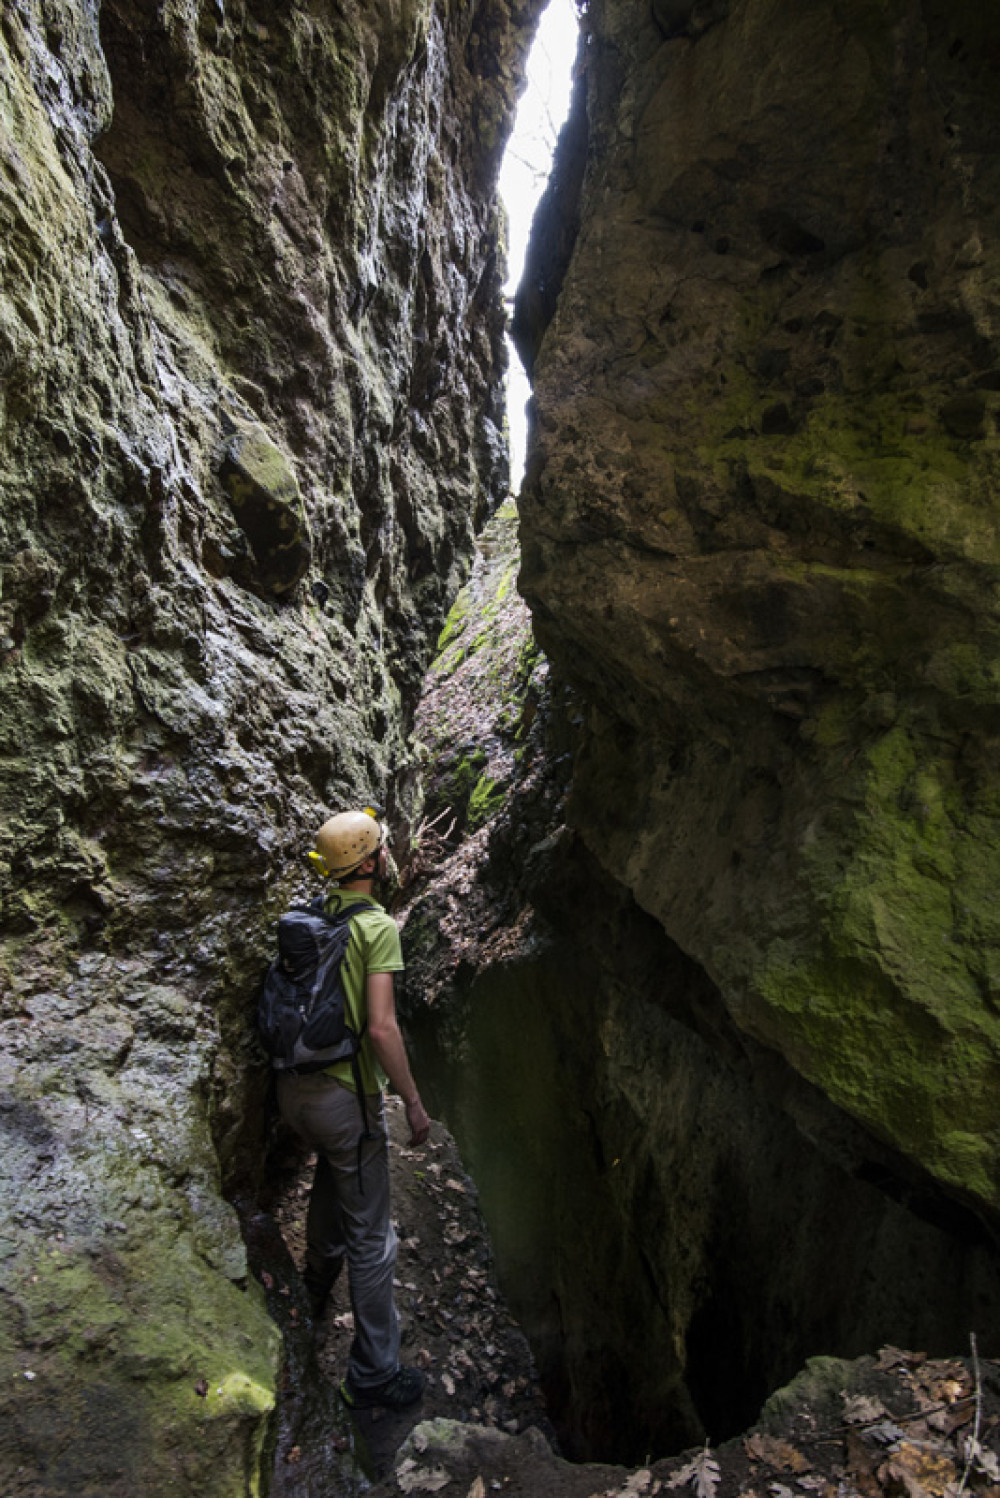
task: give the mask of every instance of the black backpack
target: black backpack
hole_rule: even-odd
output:
[[[322,895],[305,907],[293,907],[278,921],[278,955],[268,970],[258,1003],[257,1022],[259,1037],[276,1071],[291,1070],[300,1073],[322,1070],[341,1060],[351,1060],[359,1098],[364,1099],[357,1059],[365,1027],[356,1033],[348,1026],[341,966],[351,935],[351,916],[368,906],[353,902],[333,915],[326,914]]]

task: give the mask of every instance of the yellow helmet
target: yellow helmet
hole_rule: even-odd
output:
[[[362,811],[350,811],[339,813],[326,821],[315,836],[316,848],[308,855],[323,877],[342,879],[356,870],[384,842],[384,831],[378,820],[375,809],[367,808]]]

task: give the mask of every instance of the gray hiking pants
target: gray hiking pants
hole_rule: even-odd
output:
[[[399,1365],[400,1330],[392,1287],[398,1240],[389,1212],[388,1138],[383,1099],[379,1093],[366,1099],[371,1139],[362,1143],[362,1115],[355,1093],[322,1073],[299,1076],[284,1074],[278,1076],[278,1101],[283,1120],[319,1152],[307,1217],[307,1278],[314,1287],[329,1287],[346,1259],[355,1333],[347,1369],[354,1389],[372,1388],[392,1375]]]

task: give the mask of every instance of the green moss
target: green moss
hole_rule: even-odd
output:
[[[494,597],[493,608],[494,613],[506,597],[517,576],[518,566],[516,562],[510,564],[503,573],[497,586]]]
[[[468,753],[459,753],[447,766],[438,766],[441,799],[449,803],[455,811],[459,812],[466,807],[481,776],[486,762],[485,749],[478,748]]]
[[[470,831],[475,831],[487,821],[498,810],[505,800],[505,791],[493,780],[485,774],[479,778],[470,795],[468,805],[468,826]]]
[[[828,749],[855,743],[856,735],[856,706],[847,696],[839,695],[828,699],[821,704],[812,726],[812,736],[817,743]]]
[[[750,987],[762,1004],[758,1023],[800,1070],[845,1109],[950,1185],[996,1204],[1000,1191],[997,1165],[998,1125],[995,1100],[1000,1083],[1000,1013],[987,998],[1000,975],[1000,923],[994,895],[1000,879],[1000,820],[984,813],[944,749],[934,750],[910,722],[901,721],[855,753],[851,769],[857,808],[849,824],[817,835],[803,850],[802,870],[819,912],[815,938],[773,942]],[[817,740],[828,743],[839,758],[850,728],[844,705],[821,714]]]
[[[814,502],[835,514],[889,527],[929,550],[995,564],[1000,558],[1000,546],[988,497],[995,480],[984,457],[981,472],[970,470],[968,444],[952,436],[931,413],[915,425],[913,397],[904,389],[892,388],[894,349],[884,329],[874,321],[866,348],[866,388],[839,393],[828,391],[811,401],[796,431],[779,435],[763,435],[763,414],[778,398],[774,389],[758,383],[741,357],[726,369],[725,395],[693,400],[688,407],[692,426],[705,432],[697,451],[703,468],[717,473],[724,486],[730,483],[733,463],[740,465],[756,485],[772,485],[793,511],[796,503]],[[926,388],[921,392],[932,413],[951,392]],[[770,308],[755,307],[751,324],[769,324]],[[886,340],[885,373],[879,380],[879,338]]]
[[[133,1475],[137,1489],[151,1494],[176,1490],[176,1472],[183,1470],[188,1490],[224,1495],[257,1494],[274,1403],[280,1341],[255,1281],[244,1291],[222,1277],[197,1255],[185,1235],[165,1233],[154,1224],[141,1246],[118,1249],[108,1243],[89,1252],[71,1244],[46,1246],[4,1273],[4,1288],[13,1293],[20,1308],[23,1341],[38,1350],[20,1357],[37,1379],[15,1387],[12,1413],[43,1410],[51,1426],[53,1455],[71,1478],[78,1465],[80,1481],[93,1479],[87,1464],[113,1463],[115,1470]],[[122,1409],[128,1418],[97,1439],[90,1425],[92,1408],[107,1403]]]
[[[450,645],[454,644],[463,634],[469,621],[470,601],[468,590],[464,588],[459,594],[447,617],[444,625],[438,637],[436,648],[438,657],[431,668],[440,673],[446,669],[442,658]]]
[[[905,995],[871,965],[838,953],[827,943],[818,954],[796,959],[773,950],[755,985],[770,1010],[788,1058],[836,1103],[952,1187],[987,1201],[997,1200],[996,1117],[993,1099],[1000,1084],[1000,1066],[994,1039],[969,1027],[950,1032],[926,1015],[913,1014]]]

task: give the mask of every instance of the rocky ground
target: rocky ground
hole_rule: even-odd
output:
[[[404,1416],[372,1411],[341,1419],[328,1441],[339,1452],[353,1445],[371,1498],[442,1492],[457,1498],[544,1498],[665,1498],[673,1490],[682,1498],[927,1498],[1000,1497],[1000,1362],[980,1356],[973,1339],[968,1357],[943,1359],[891,1346],[852,1362],[816,1356],[793,1383],[771,1397],[751,1431],[719,1446],[669,1455],[637,1467],[568,1463],[559,1456],[526,1341],[504,1303],[474,1185],[465,1173],[453,1139],[438,1123],[423,1150],[406,1147],[403,1110],[395,1099],[390,1105],[393,1195],[400,1242],[396,1293],[403,1325],[403,1357],[426,1370],[427,1387],[422,1401]],[[314,1338],[318,1366],[332,1396],[343,1372],[353,1329],[346,1285],[338,1285]],[[300,1161],[287,1175],[277,1217],[292,1259],[300,1267],[312,1160]],[[303,1484],[303,1453],[292,1437],[279,1444],[272,1492],[340,1495],[343,1483],[327,1489],[320,1478]],[[268,1291],[293,1303],[292,1319],[304,1317],[299,1287],[270,1284]]]
[[[359,1412],[355,1419],[359,1460],[374,1478],[389,1473],[394,1455],[418,1421],[448,1419],[514,1435],[532,1426],[550,1434],[527,1343],[506,1306],[495,1277],[489,1240],[479,1211],[475,1186],[465,1173],[453,1139],[439,1123],[433,1124],[429,1142],[418,1150],[407,1147],[405,1117],[398,1099],[389,1099],[392,1196],[400,1245],[395,1290],[402,1323],[402,1359],[423,1369],[428,1383],[424,1397],[413,1410],[397,1417],[381,1410]],[[338,1283],[316,1332],[317,1361],[322,1374],[336,1387],[345,1370],[354,1325],[345,1281]],[[305,1217],[314,1159],[311,1155],[288,1178],[277,1214],[282,1232],[297,1268],[303,1267],[305,1243]]]

